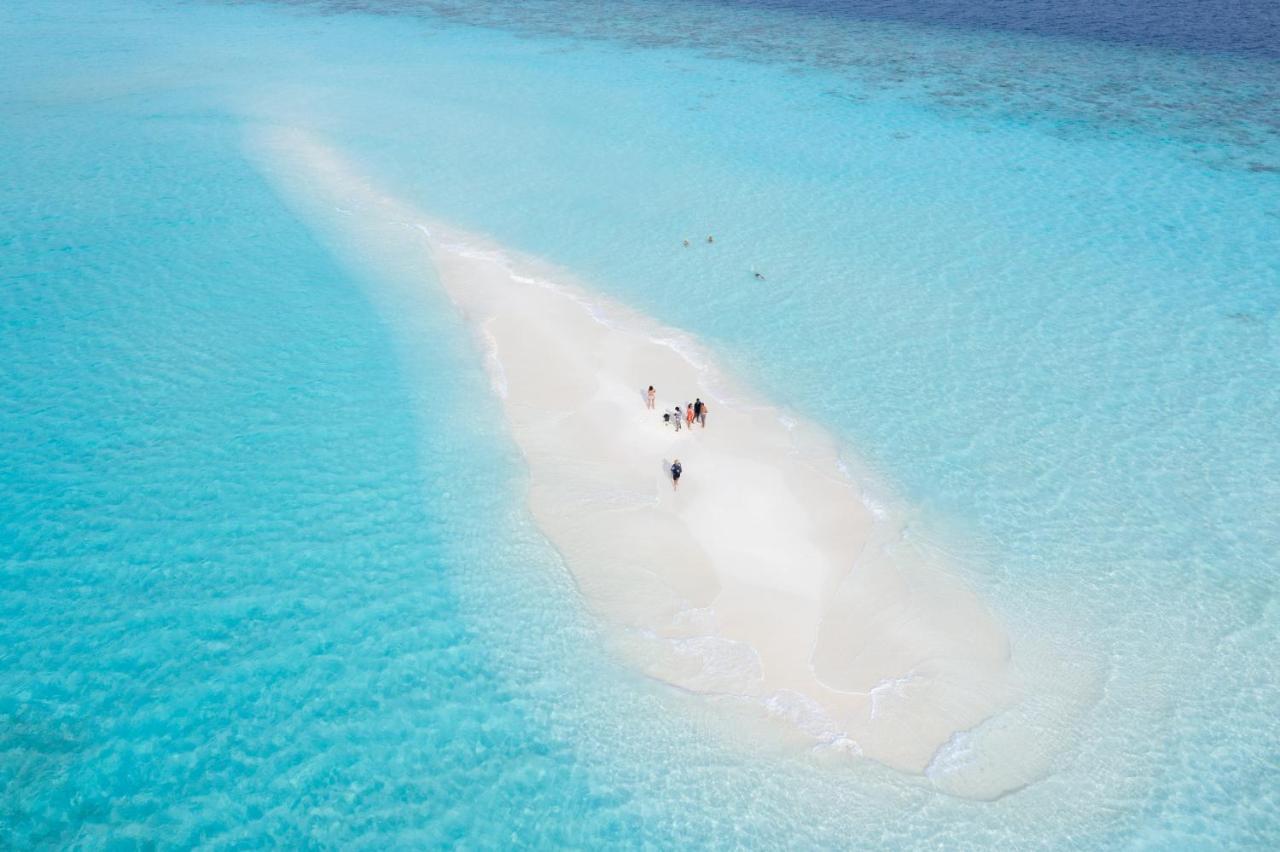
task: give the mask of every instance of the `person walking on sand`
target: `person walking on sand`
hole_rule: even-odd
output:
[[[656,391],[653,385],[648,386],[646,401],[647,401],[647,408],[651,410],[655,408]]]
[[[678,490],[679,481],[682,474],[682,466],[679,459],[675,459],[670,469],[673,487],[673,490]]]
[[[698,414],[698,420],[704,430],[705,429],[706,423],[706,419],[708,411],[708,407],[706,403],[701,403],[700,410]]]
[[[691,429],[695,419],[695,414],[693,404],[689,403],[686,407],[686,425]]]
[[[703,404],[700,398],[697,398],[693,405],[694,417],[695,421],[701,422]]]
[[[682,423],[684,419],[680,407],[676,405],[673,420],[675,424],[675,429],[678,433],[682,427]]]

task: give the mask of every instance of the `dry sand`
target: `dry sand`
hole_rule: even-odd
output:
[[[566,274],[430,219],[411,205],[375,189],[335,152],[302,132],[272,129],[251,143],[272,177],[366,256],[393,251],[421,252],[472,329],[529,472],[529,506],[539,525],[562,555],[591,611],[605,622],[633,661],[654,677],[697,693],[756,707],[819,740],[910,773],[923,773],[948,744],[1015,702],[1020,691],[1002,625],[951,571],[902,542],[900,521],[874,510],[842,467],[839,447],[820,428],[768,405],[729,377],[686,335],[586,292]],[[990,765],[954,791],[989,798],[1026,781],[1026,769],[992,772]],[[661,412],[699,397],[710,405],[707,426],[677,431],[663,424]],[[678,491],[673,489],[668,470],[677,457],[685,470]],[[643,394],[650,383],[657,387],[657,411],[646,408]]]

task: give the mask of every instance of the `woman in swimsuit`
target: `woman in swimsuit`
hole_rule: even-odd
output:
[[[655,402],[656,394],[654,386],[650,385],[647,391],[647,408],[651,409],[655,409]]]

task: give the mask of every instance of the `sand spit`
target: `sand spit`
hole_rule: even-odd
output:
[[[909,545],[892,513],[876,512],[844,471],[836,443],[819,428],[769,405],[716,368],[713,357],[687,336],[617,304],[592,296],[564,273],[432,220],[411,204],[376,190],[335,151],[301,131],[273,128],[254,135],[249,149],[304,217],[374,265],[391,252],[430,263],[475,336],[514,437],[528,464],[530,510],[571,571],[589,608],[612,628],[626,654],[647,673],[682,688],[783,720],[826,746],[868,757],[960,795],[991,798],[1020,787],[1045,770],[1032,733],[1001,723],[1001,713],[1018,703],[1023,693],[1002,626],[947,568]],[[677,432],[662,423],[661,413],[698,397],[710,404],[707,427]],[[657,411],[647,410],[642,394],[649,383],[657,386]],[[675,492],[667,470],[678,457],[685,471]]]

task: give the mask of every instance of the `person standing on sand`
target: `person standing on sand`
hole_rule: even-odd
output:
[[[706,423],[706,419],[708,411],[708,407],[706,403],[701,403],[700,410],[698,416],[698,420],[703,428],[705,429]]]
[[[673,486],[673,490],[678,490],[678,485],[682,472],[682,466],[679,459],[675,459],[670,469]]]
[[[703,404],[700,398],[697,398],[693,405],[694,415],[695,421],[701,421]]]
[[[647,408],[651,410],[655,408],[655,402],[656,394],[654,386],[650,385],[647,391]]]
[[[675,429],[678,433],[682,427],[683,416],[679,406],[675,406],[675,413],[673,418],[675,425]]]
[[[695,419],[695,415],[692,402],[686,405],[686,425],[691,429]]]

